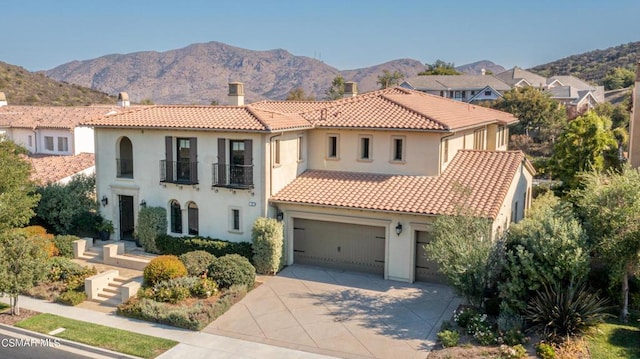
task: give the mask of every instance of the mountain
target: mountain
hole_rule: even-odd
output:
[[[462,65],[455,68],[458,72],[473,75],[478,75],[482,74],[482,70],[490,71],[494,74],[497,74],[506,70],[503,66],[495,64],[491,61],[485,60],[481,60],[483,61],[478,61],[470,64]]]
[[[0,63],[0,92],[4,92],[10,105],[55,105],[68,106],[98,104],[115,104],[116,100],[115,97],[110,97],[106,94],[92,89],[66,83],[62,83],[46,77],[40,73],[33,73],[21,67],[1,62]]]
[[[608,48],[603,50],[596,50],[563,58],[546,64],[535,66],[529,70],[546,77],[557,75],[572,75],[585,80],[600,84],[610,69],[618,67],[625,67],[634,70],[637,62],[640,58],[640,41]]]
[[[266,99],[284,99],[290,91],[298,87],[319,99],[323,98],[332,81],[341,71],[318,60],[302,56],[296,56],[282,49],[259,51],[244,49],[217,42],[190,45],[184,48],[162,52],[140,52],[128,54],[113,54],[90,60],[70,62],[45,72],[49,78],[89,87],[112,94],[123,91],[128,93],[132,101],[139,102],[147,98],[156,103],[174,104],[183,103],[208,104],[215,100],[221,104],[226,103],[229,82],[236,81],[244,82],[246,102],[251,102]],[[384,64],[366,68],[341,72],[347,81],[358,81],[359,92],[371,91],[378,88],[375,82],[382,69],[402,72],[407,77],[413,76],[424,69],[424,65],[417,60],[403,59],[388,62]]]

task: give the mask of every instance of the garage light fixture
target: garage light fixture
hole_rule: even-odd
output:
[[[396,227],[395,226],[396,233],[398,236],[401,234],[403,227],[402,229],[402,225],[399,221]]]
[[[108,199],[106,195],[104,195],[101,200],[102,205],[106,207],[107,204],[108,206]]]

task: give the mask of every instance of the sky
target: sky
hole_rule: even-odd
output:
[[[0,61],[23,67],[30,71],[47,70],[74,60],[87,60],[115,53],[123,54],[144,51],[165,51],[181,48],[191,44],[218,41],[234,46],[254,50],[284,49],[295,55],[316,58],[340,70],[363,68],[402,58],[410,58],[426,63],[432,63],[439,59],[461,65],[487,59],[507,68],[515,66],[528,68],[572,55],[640,40],[640,0],[488,0],[482,1],[380,0],[246,0],[242,1],[194,0],[136,0],[122,1],[68,0],[0,0]]]

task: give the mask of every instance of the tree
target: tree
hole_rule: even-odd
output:
[[[378,75],[376,83],[383,89],[390,87],[397,86],[401,83],[399,82],[404,79],[404,74],[396,70],[392,73],[388,70],[385,69],[381,75]]]
[[[9,296],[11,305],[11,315],[19,315],[18,297],[20,293],[32,287],[36,283],[46,276],[47,268],[47,254],[42,244],[38,243],[37,237],[33,238],[29,238],[24,231],[18,230],[11,230],[0,233],[0,292]]]
[[[590,236],[590,241],[594,249],[595,254],[601,258],[611,271],[611,281],[621,283],[621,302],[620,319],[626,321],[629,313],[628,308],[629,294],[629,276],[640,269],[640,174],[637,169],[633,169],[627,165],[619,172],[611,171],[603,172],[591,171],[583,176],[582,188],[571,192],[571,197],[575,202]]]
[[[474,306],[482,305],[483,294],[486,288],[490,287],[493,279],[493,264],[491,260],[494,247],[492,239],[490,222],[486,219],[475,216],[469,209],[465,202],[468,197],[466,189],[460,189],[462,198],[454,215],[444,215],[437,218],[433,225],[433,231],[434,241],[424,246],[425,252],[430,260],[437,262],[440,270],[447,278],[450,284]]]
[[[289,92],[286,99],[288,101],[314,101],[315,97],[312,95],[307,95],[304,90],[300,87],[297,87]]]
[[[550,163],[553,176],[561,180],[565,189],[576,188],[580,181],[576,176],[579,172],[592,171],[603,171],[606,167],[605,155],[609,152],[617,150],[617,143],[610,129],[610,121],[606,118],[600,117],[592,110],[570,122],[554,147],[554,151]]]
[[[532,137],[535,143],[540,143],[549,141],[553,142],[562,130],[567,122],[566,110],[557,102],[550,98],[549,94],[544,93],[532,87],[523,87],[521,88],[515,88],[505,92],[502,98],[495,101],[492,107],[510,113],[519,119],[519,123],[512,128],[511,134],[524,134]]]
[[[41,199],[37,209],[37,219],[56,234],[70,234],[91,235],[94,231],[97,208],[95,193],[95,175],[76,175],[66,184],[53,183],[38,189]]]
[[[338,74],[333,80],[331,86],[326,93],[326,98],[329,100],[334,100],[338,99],[343,98],[345,89],[345,81],[342,75]]]
[[[606,75],[603,80],[603,84],[606,90],[612,90],[630,87],[634,84],[635,80],[635,74],[632,70],[625,68],[618,67],[610,69]]]
[[[35,214],[33,208],[38,203],[40,196],[34,193],[35,188],[34,183],[30,180],[31,166],[25,157],[27,150],[20,146],[0,135],[0,167],[2,170],[2,175],[0,175],[0,232],[16,227],[20,227],[26,225]]]
[[[431,64],[425,64],[426,70],[417,74],[420,76],[425,75],[458,75],[462,74],[455,69],[454,63],[448,63],[438,59],[435,63]]]

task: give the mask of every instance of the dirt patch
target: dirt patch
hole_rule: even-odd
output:
[[[10,308],[9,308],[0,313],[0,323],[8,325],[14,325],[19,322],[30,317],[40,314],[39,312],[33,311],[26,309],[20,308],[20,315],[11,315]]]

